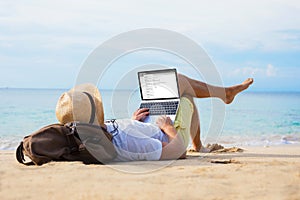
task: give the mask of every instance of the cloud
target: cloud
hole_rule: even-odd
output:
[[[94,0],[80,1],[72,1],[71,5],[69,1],[60,0],[44,1],[39,2],[33,1],[19,2],[17,4],[12,1],[0,1],[0,5],[3,9],[0,12],[0,26],[3,36],[3,30],[11,30],[5,34],[13,36],[9,40],[17,39],[22,35],[31,35],[33,40],[40,35],[50,34],[52,38],[64,36],[73,38],[73,42],[78,42],[77,37],[82,38],[82,42],[90,43],[89,38],[98,38],[105,39],[121,32],[143,27],[157,27],[169,29],[183,33],[200,42],[211,43],[232,48],[238,50],[258,49],[267,51],[289,49],[300,50],[299,37],[299,32],[292,33],[285,30],[300,30],[300,4],[295,0],[278,1],[274,2],[269,0],[239,2],[234,0],[220,1],[216,7],[216,1],[176,1],[172,3],[160,1],[154,2],[141,1],[137,0],[124,1],[98,1]]]
[[[275,1],[271,0],[238,1],[234,0],[220,1],[209,1],[199,0],[185,1],[175,0],[171,3],[167,1],[152,1],[138,0],[118,1],[114,0],[108,1],[89,0],[83,1],[50,0],[41,1],[30,0],[26,1],[0,1],[0,59],[0,69],[12,68],[17,69],[20,75],[29,71],[22,66],[31,66],[36,69],[42,68],[46,72],[50,73],[55,69],[59,68],[62,74],[67,74],[71,66],[78,67],[94,48],[106,40],[120,33],[134,29],[152,27],[172,30],[183,34],[197,42],[204,44],[204,48],[211,49],[216,47],[215,58],[225,62],[229,61],[228,65],[232,70],[230,76],[251,75],[265,77],[286,76],[295,77],[299,69],[299,62],[295,59],[289,59],[298,53],[300,49],[300,3],[296,0]],[[10,85],[10,80],[15,78],[13,73],[7,75],[5,85]],[[286,65],[293,66],[292,71],[283,70]],[[177,63],[177,60],[168,60],[167,63]],[[277,58],[269,56],[265,53],[273,53]],[[281,60],[282,52],[286,53],[285,58]],[[35,70],[28,73],[39,75]],[[54,81],[49,81],[47,85],[52,86]],[[224,74],[229,75],[227,66]],[[249,66],[242,68],[235,68],[238,66]],[[281,63],[287,59],[289,63]],[[235,55],[233,60],[230,55]],[[18,86],[30,86],[22,84]]]
[[[232,76],[242,76],[246,75],[256,77],[254,76],[271,77],[276,77],[278,69],[273,66],[274,65],[268,64],[265,68],[251,67],[246,67],[234,69],[230,74]]]
[[[269,77],[275,77],[277,74],[277,70],[273,65],[269,64],[267,66],[266,72],[266,76]]]

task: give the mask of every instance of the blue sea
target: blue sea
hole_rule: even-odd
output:
[[[209,142],[217,142],[226,146],[239,145],[258,145],[262,146],[279,145],[300,144],[300,92],[244,92],[236,97],[233,103],[225,106],[225,116],[222,122],[222,129],[213,135],[207,131],[216,123],[212,123],[211,118],[213,110],[212,105],[212,99],[198,99],[196,102],[200,115],[201,131],[201,137],[205,146]],[[55,114],[55,109],[56,103],[60,95],[67,90],[59,89],[9,89],[4,88],[0,90],[0,117],[1,121],[0,126],[0,150],[11,150],[15,149],[23,137],[33,132],[46,125],[57,122]],[[139,91],[123,91],[113,92],[108,90],[101,91],[105,109],[105,115],[107,119],[116,118],[127,118],[139,106]]]

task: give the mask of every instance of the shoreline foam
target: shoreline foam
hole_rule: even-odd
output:
[[[295,145],[299,144],[300,146],[300,133],[296,134],[274,135],[266,135],[258,137],[252,137],[238,136],[240,135],[234,136],[222,136],[218,139],[209,141],[210,140],[202,140],[202,142],[205,146],[209,143],[218,143],[226,147],[235,146],[246,146],[263,147],[270,146],[291,145]],[[0,137],[0,151],[5,150],[15,150],[24,137],[22,136],[15,136],[3,137],[4,136]]]

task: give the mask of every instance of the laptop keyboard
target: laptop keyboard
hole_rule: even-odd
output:
[[[175,115],[176,113],[179,102],[177,101],[172,101],[168,102],[157,102],[141,103],[140,108],[149,108],[150,115]]]

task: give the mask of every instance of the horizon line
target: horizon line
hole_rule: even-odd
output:
[[[69,90],[72,88],[41,88],[35,87],[37,88],[31,87],[0,87],[1,90],[6,90],[4,89],[10,90],[8,89],[25,90]],[[243,91],[249,93],[254,92],[258,92],[256,93],[263,92],[277,92],[294,93],[300,93],[300,90],[290,90],[274,89],[270,90],[260,89],[256,89],[252,90],[249,90]],[[109,90],[113,90],[113,88],[99,88],[99,90],[103,90],[105,91]],[[116,89],[119,90],[133,90],[129,88],[124,88],[122,89]]]

